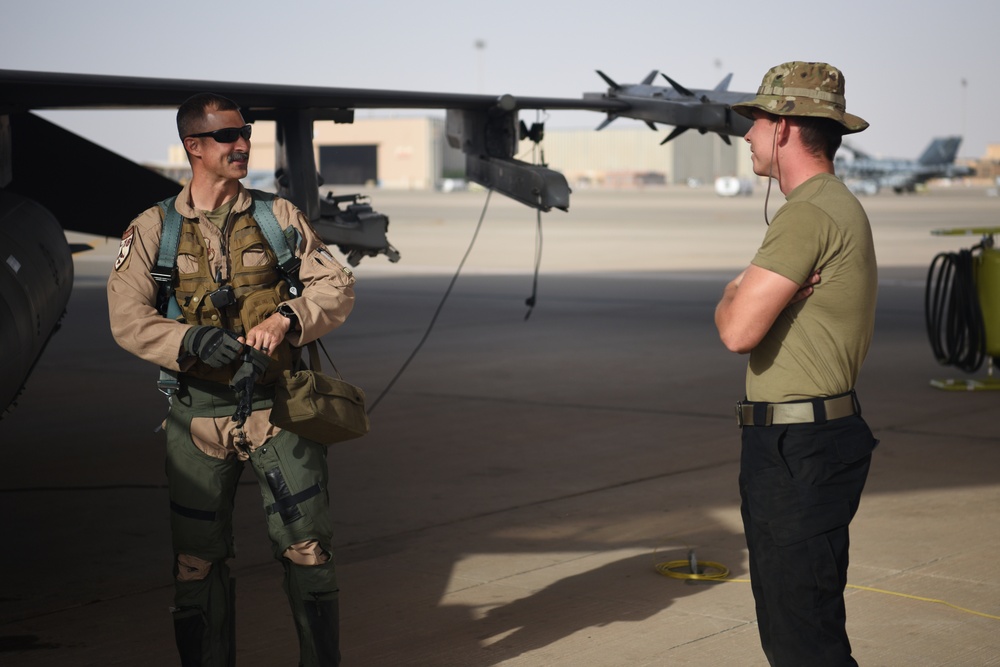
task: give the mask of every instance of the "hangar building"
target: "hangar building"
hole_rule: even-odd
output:
[[[693,129],[664,145],[660,145],[670,128],[655,133],[643,124],[620,121],[620,127],[610,127],[598,132],[593,129],[547,129],[539,147],[523,140],[517,158],[527,162],[543,162],[565,175],[572,188],[587,187],[629,188],[695,182],[710,183],[722,175],[753,179],[749,148],[741,138],[733,137],[729,146],[716,134],[701,135]],[[318,169],[325,185],[366,185],[384,188],[421,190],[439,187],[447,179],[460,179],[464,174],[464,154],[448,145],[443,117],[357,117],[352,125],[323,121],[314,123],[314,143]],[[275,135],[273,122],[259,121],[254,126],[251,173],[264,181],[274,172]],[[171,148],[170,162],[187,163],[181,145]]]

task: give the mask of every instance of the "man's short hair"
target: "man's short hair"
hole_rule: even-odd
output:
[[[805,148],[813,155],[833,161],[836,154],[841,145],[843,136],[843,130],[839,123],[828,118],[820,117],[794,116],[794,121],[800,128],[800,136]]]
[[[181,140],[195,133],[197,122],[204,118],[209,109],[224,111],[240,111],[239,106],[229,98],[213,93],[199,93],[190,97],[182,103],[178,109],[176,120],[178,133]]]

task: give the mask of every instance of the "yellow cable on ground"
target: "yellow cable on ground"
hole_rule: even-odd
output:
[[[728,579],[729,569],[719,563],[708,561],[675,560],[658,563],[653,567],[661,574],[671,578],[700,581],[714,581],[738,583],[750,583],[750,579]],[[866,586],[848,584],[847,588],[879,593],[926,602],[940,604],[967,613],[995,620],[1000,620],[1000,616],[980,612],[958,606],[943,600],[917,596]],[[692,572],[692,562],[696,571]]]
[[[691,572],[691,560],[676,560],[659,563],[655,567],[659,573],[672,578],[689,580],[732,581],[725,578],[731,573],[724,565],[709,561],[696,561],[698,572]],[[679,571],[683,568],[688,568],[687,572]]]
[[[942,600],[923,597],[900,593],[871,587],[847,584],[847,588],[881,593],[926,602],[941,604],[963,612],[995,620],[1000,620],[1000,616],[993,615],[964,608]]]

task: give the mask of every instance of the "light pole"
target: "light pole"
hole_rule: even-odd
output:
[[[477,93],[482,93],[483,75],[483,56],[482,54],[486,46],[486,41],[482,39],[478,39],[474,41],[474,46],[477,51]]]
[[[966,113],[967,91],[967,79],[963,77],[961,80],[962,92],[962,108],[961,131],[963,139],[965,139],[966,129]]]

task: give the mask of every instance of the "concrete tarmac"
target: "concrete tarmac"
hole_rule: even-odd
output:
[[[347,324],[323,340],[345,378],[367,389],[372,433],[329,448],[345,666],[766,666],[759,646],[736,488],[740,443],[732,406],[741,395],[746,358],[725,351],[714,332],[713,311],[725,283],[748,264],[764,232],[764,193],[726,200],[707,190],[577,191],[568,212],[544,213],[537,303],[527,318],[536,240],[536,213],[495,194],[471,252],[425,343],[387,394],[382,393],[422,339],[475,232],[487,194],[375,192],[373,205],[390,216],[389,240],[403,253],[399,264],[368,258],[358,267],[357,305]],[[0,607],[0,664],[10,667],[176,665],[171,619],[171,564],[162,434],[153,433],[167,406],[155,388],[156,369],[118,349],[108,332],[104,286],[118,240],[97,240],[96,250],[76,256],[76,285],[63,328],[52,339],[17,406],[0,423],[0,496],[4,507]],[[931,229],[1000,225],[1000,199],[981,190],[954,188],[905,197],[886,194],[864,199],[876,236],[881,278],[876,336],[858,387],[866,418],[881,441],[852,534],[848,629],[860,665],[1000,665],[1000,446],[997,392],[946,392],[931,387],[930,379],[982,377],[936,364],[928,342],[922,309],[927,268],[936,253],[970,247],[978,237],[933,237]],[[271,667],[297,664],[297,642],[267,538],[256,483],[246,473],[237,496],[236,539],[238,665]],[[690,557],[729,568],[731,582],[695,582],[663,576],[655,565]],[[769,206],[772,216],[784,199],[775,188]]]

